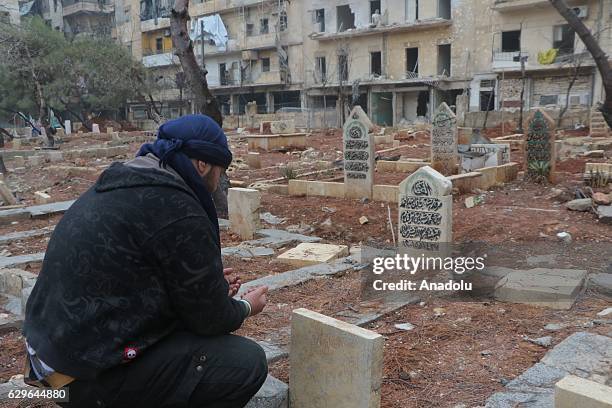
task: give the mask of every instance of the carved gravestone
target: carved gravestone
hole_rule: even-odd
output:
[[[369,133],[367,128],[362,121],[355,117],[351,116],[345,124],[343,128],[344,164],[344,172],[345,196],[348,198],[372,198],[374,162],[374,143],[373,136]]]
[[[375,127],[374,125],[368,116],[360,105],[355,105],[353,109],[351,111],[348,117],[350,118],[359,119],[366,127],[369,131],[373,131]]]
[[[433,117],[431,139],[431,160],[433,168],[444,175],[452,175],[457,173],[458,155],[457,145],[458,141],[457,130],[457,121],[455,115],[444,101],[438,108]]]
[[[543,182],[547,180],[552,183],[555,166],[556,157],[555,150],[555,123],[546,113],[538,109],[529,115],[525,123],[524,128],[526,130],[525,153],[525,161],[526,165],[525,174],[525,179],[530,181],[539,182]]]
[[[403,253],[419,255],[425,252],[441,252],[449,247],[441,244],[452,242],[452,182],[428,165],[419,169],[404,180],[399,186],[398,251]]]

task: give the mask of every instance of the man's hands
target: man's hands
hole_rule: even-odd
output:
[[[251,306],[251,317],[259,313],[263,310],[267,303],[266,295],[268,291],[268,286],[260,286],[249,288],[240,298],[247,300]]]
[[[238,292],[240,288],[241,284],[241,281],[239,276],[230,276],[233,272],[233,268],[224,268],[223,272],[225,278],[229,285],[229,291],[228,296],[231,297],[235,296]]]

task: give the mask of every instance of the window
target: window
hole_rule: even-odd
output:
[[[381,1],[379,0],[370,0],[370,19],[371,21],[371,16],[376,13],[380,14],[381,12]]]
[[[417,0],[405,0],[405,13],[406,21],[411,22],[418,20],[419,16],[418,10],[419,6],[419,1]]]
[[[521,50],[520,37],[521,39],[521,33],[520,29],[515,31],[508,31],[502,32],[501,41],[501,52],[517,52]]]
[[[438,17],[440,18],[447,19],[451,19],[451,0],[438,0]]]
[[[324,83],[326,80],[326,59],[323,55],[322,57],[316,57],[315,61],[316,67],[316,79],[319,81]]]
[[[163,38],[159,37],[155,40],[156,51],[158,52],[162,52],[163,50]]]
[[[319,24],[319,32],[325,32],[325,10],[323,9],[319,9],[315,10],[315,23]]]
[[[371,64],[370,71],[371,75],[380,76],[382,75],[382,59],[381,55],[382,55],[380,51],[375,51],[377,52],[371,52],[370,55],[370,60]]]
[[[254,34],[254,24],[250,23],[247,23],[246,26],[246,36],[253,36]]]
[[[219,66],[219,71],[220,85],[225,86],[223,85],[228,85],[228,77],[225,63],[220,63]]]
[[[539,105],[541,106],[552,105],[556,105],[558,102],[558,95],[541,95],[540,98]]]
[[[337,12],[336,10],[337,18],[337,32],[341,32],[345,31],[349,29],[355,29],[355,16],[351,9],[349,5],[344,5],[342,6],[337,6]]]
[[[270,58],[263,58],[262,61],[262,72],[269,72],[270,70]]]
[[[575,33],[573,29],[568,25],[553,26],[553,48],[558,49],[558,54],[574,54]]]
[[[442,75],[451,76],[451,44],[445,44],[443,45],[438,45],[438,75]]]
[[[269,22],[268,18],[262,18],[264,19],[260,19],[260,34],[268,34],[269,32]]]
[[[489,90],[485,91],[480,91],[480,110],[483,111],[493,111],[495,107],[495,94],[494,90]]]
[[[338,67],[339,81],[348,81],[348,58],[346,54],[341,54],[339,55],[338,56]]]
[[[285,31],[288,27],[288,19],[287,12],[283,10],[283,11],[280,12],[279,21],[279,27],[280,31]]]
[[[406,66],[407,78],[413,77],[417,77],[418,72],[419,65],[418,67],[418,62],[419,56],[417,47],[412,48],[406,48]]]

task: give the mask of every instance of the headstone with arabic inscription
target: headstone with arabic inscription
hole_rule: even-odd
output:
[[[344,171],[345,197],[350,198],[372,198],[374,162],[374,141],[372,135],[362,121],[358,117],[350,116],[343,127]]]
[[[402,253],[415,254],[420,254],[424,252],[441,252],[446,249],[444,244],[450,244],[452,240],[452,182],[431,167],[426,166],[419,169],[404,180],[399,186],[398,250]]]
[[[431,157],[432,167],[439,172],[446,176],[456,174],[458,162],[458,142],[457,123],[456,116],[444,101],[435,112],[432,123],[431,142]]]
[[[525,179],[531,181],[538,182],[542,182],[546,181],[553,182],[555,167],[556,156],[555,151],[555,124],[552,118],[539,108],[529,115],[523,128],[526,129],[525,156],[526,169],[525,170]]]

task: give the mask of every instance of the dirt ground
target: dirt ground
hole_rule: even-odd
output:
[[[555,345],[573,332],[583,330],[610,335],[610,326],[591,325],[596,313],[609,305],[609,300],[587,291],[569,312],[489,301],[472,301],[430,296],[422,299],[425,303],[407,306],[372,324],[368,327],[386,337],[383,388],[383,407],[451,407],[459,403],[476,406],[542,357],[547,349],[522,340],[521,336],[539,337],[551,334]],[[556,232],[570,232],[575,243],[612,245],[611,228],[597,221],[594,214],[569,211],[553,197],[557,188],[573,195],[576,189],[584,190],[582,179],[585,163],[603,159],[568,159],[557,164],[558,184],[538,185],[518,180],[490,190],[453,196],[453,237],[456,242],[483,241],[492,244],[557,243]],[[397,228],[397,205],[371,201],[315,197],[293,197],[262,192],[261,210],[286,219],[281,225],[262,224],[268,228],[288,228],[321,237],[324,242],[357,246],[372,239],[389,244],[393,242],[391,228]],[[268,306],[263,313],[247,321],[239,333],[285,345],[289,343],[290,314],[293,309],[303,307],[342,319],[345,312],[363,312],[380,305],[361,300],[359,272],[352,272],[336,278],[324,278],[270,293]],[[35,191],[46,191],[57,201],[74,199],[88,189],[102,171],[115,160],[126,160],[136,152],[141,143],[131,143],[128,154],[111,159],[79,159],[30,168],[24,173],[8,173],[7,178],[23,205],[33,205]],[[300,173],[321,170],[323,166],[316,161],[336,161],[342,158],[341,130],[313,133],[308,142],[315,149],[272,152],[261,152],[263,169],[251,170],[240,164],[230,174],[231,179],[247,183],[282,178],[280,167],[290,164]],[[293,268],[270,257],[248,259],[224,256],[224,266],[233,268],[244,282]],[[23,341],[18,331],[0,333],[0,383],[22,371]],[[0,244],[0,253],[11,256],[45,251],[49,235]],[[422,135],[401,143],[407,146],[396,152],[381,153],[383,159],[399,154],[406,158],[427,158],[429,154],[428,138]],[[38,229],[57,225],[62,215],[18,221],[0,227],[0,234]],[[96,171],[80,177],[67,177],[65,171],[49,170],[49,165],[93,167]],[[59,145],[60,151],[101,145],[105,142],[87,138],[76,138]],[[397,184],[408,175],[400,173],[375,173],[376,184]],[[284,381],[288,381],[289,360],[285,359],[271,365],[271,373]],[[231,139],[235,158],[243,158],[247,151],[246,141]],[[240,243],[239,237],[224,230],[221,235],[222,246],[234,246]],[[467,209],[463,202],[470,195],[482,195],[485,203]],[[342,177],[341,170],[334,170],[306,179],[330,179]],[[543,328],[547,323],[563,323],[568,325],[564,330],[546,333]],[[413,331],[398,331],[393,324],[408,322],[417,326]],[[486,131],[489,136],[502,136],[500,127]],[[512,160],[522,162],[521,151],[512,150]],[[36,274],[40,271],[39,263],[24,267]],[[582,136],[585,131],[575,131],[565,135]],[[365,215],[369,221],[363,226],[358,219]],[[388,145],[377,146],[377,151],[392,147]],[[510,126],[502,134],[515,133]],[[438,308],[444,308],[443,314],[433,312]],[[286,184],[286,180],[277,180],[276,184]]]

